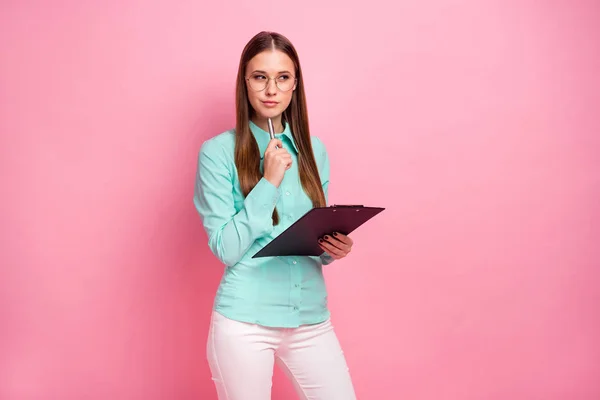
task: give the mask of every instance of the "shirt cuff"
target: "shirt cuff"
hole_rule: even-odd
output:
[[[321,260],[323,265],[327,265],[332,263],[336,260],[333,257],[328,254],[328,253],[325,252],[319,256]]]
[[[272,212],[276,205],[279,198],[281,194],[281,190],[275,186],[266,179],[263,176],[250,192],[248,197],[250,197],[259,205],[263,208],[268,208]]]
[[[249,222],[255,229],[255,235],[258,237],[268,234],[273,230],[273,224],[272,215],[276,205],[281,195],[281,190],[276,187],[263,177],[249,193],[245,201],[245,206]]]

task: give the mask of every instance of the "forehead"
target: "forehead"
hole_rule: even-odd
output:
[[[266,50],[253,57],[249,62],[247,68],[247,72],[250,72],[258,70],[264,71],[268,73],[278,73],[284,71],[292,72],[295,70],[293,61],[291,59],[288,55],[279,50]]]

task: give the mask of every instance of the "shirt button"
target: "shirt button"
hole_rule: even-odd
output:
[[[297,261],[295,260],[294,259],[293,264],[297,264]]]
[[[298,310],[298,307],[296,306],[294,306],[294,310]]]
[[[287,190],[285,194],[288,196],[290,195],[290,192],[288,191]]]
[[[300,286],[299,284],[296,284],[294,285],[296,288]]]

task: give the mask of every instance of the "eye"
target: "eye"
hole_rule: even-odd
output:
[[[263,75],[262,75],[257,74],[252,76],[252,79],[257,80],[263,80],[267,78]]]
[[[286,81],[286,80],[290,79],[290,76],[286,74],[282,75],[281,75],[277,78],[282,81]]]

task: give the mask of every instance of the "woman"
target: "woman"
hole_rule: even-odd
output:
[[[344,257],[350,252],[353,243],[349,237],[335,232],[318,240],[324,254],[318,257],[271,257],[252,259],[253,255],[313,207],[326,206],[329,177],[329,159],[323,143],[316,137],[310,135],[302,74],[296,49],[285,37],[277,33],[261,32],[251,39],[244,49],[239,64],[236,93],[236,127],[207,140],[200,148],[194,202],[201,217],[211,251],[226,267],[216,295],[207,345],[208,360],[219,398],[230,400],[270,400],[274,361],[278,363],[291,379],[301,399],[355,399],[355,394],[344,356],[331,324],[322,266]],[[277,138],[271,140],[268,133],[268,117],[272,120]]]

